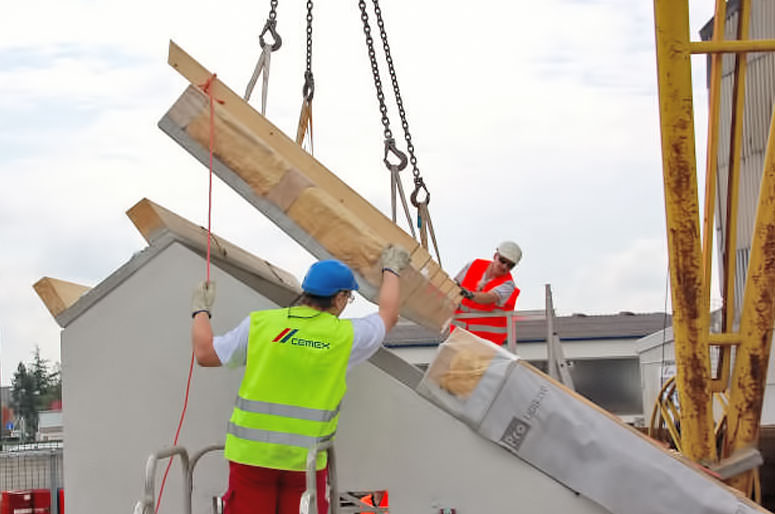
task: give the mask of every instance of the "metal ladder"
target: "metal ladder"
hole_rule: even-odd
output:
[[[313,446],[308,452],[306,463],[306,490],[303,494],[300,503],[300,514],[318,514],[317,501],[316,460],[319,453],[323,451],[327,452],[328,463],[327,467],[330,492],[330,497],[339,500],[330,502],[330,514],[350,514],[364,512],[371,512],[380,514],[389,512],[387,508],[367,505],[350,493],[339,494],[336,472],[336,461],[332,439]],[[183,475],[183,514],[192,514],[193,472],[198,461],[207,453],[224,449],[224,445],[211,445],[197,452],[190,458],[187,450],[181,446],[175,446],[157,451],[148,457],[145,470],[145,485],[143,499],[135,504],[133,514],[154,514],[155,506],[155,483],[157,464],[161,460],[179,456]],[[218,514],[218,507],[214,502],[213,513]]]
[[[183,514],[191,514],[191,502],[193,487],[193,471],[200,458],[207,453],[224,449],[224,445],[211,445],[199,451],[190,458],[187,450],[181,446],[175,446],[157,451],[148,457],[145,470],[145,485],[143,499],[137,502],[134,507],[133,514],[154,514],[155,506],[155,480],[157,463],[163,459],[179,457],[183,474]]]

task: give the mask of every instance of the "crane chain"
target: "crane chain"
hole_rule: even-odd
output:
[[[408,162],[412,164],[412,169],[415,187],[411,197],[411,202],[418,211],[417,222],[420,232],[422,246],[427,249],[428,245],[427,236],[431,237],[439,264],[441,263],[439,250],[429,212],[430,194],[420,174],[410,131],[386,32],[385,26],[378,0],[372,0],[394,94],[409,155]],[[396,188],[400,194],[406,215],[409,218],[408,210],[398,174],[407,164],[407,156],[397,148],[391,129],[383,89],[367,12],[365,0],[359,0],[358,4],[361,14],[374,83],[376,88],[385,140],[385,156],[383,161],[391,173],[392,193],[392,216],[395,223],[396,211]],[[388,161],[389,153],[399,158],[399,164],[393,164]],[[415,235],[413,223],[409,220],[409,225],[413,238]],[[425,193],[425,198],[421,200],[417,198],[420,193]]]
[[[383,126],[385,141],[393,140],[393,136],[387,111],[383,89],[374,47],[374,42],[371,33],[371,28],[369,24],[365,0],[359,0],[358,5],[361,12],[361,19],[363,23],[363,28],[366,39],[367,48],[375,87],[377,92],[377,97],[379,104],[379,108],[381,115],[381,122]]]
[[[416,157],[414,153],[414,148],[404,107],[390,49],[380,6],[378,0],[372,0],[381,38],[393,89],[396,103],[401,121],[402,130],[403,129],[409,155],[409,162],[412,166],[413,175],[416,182],[421,179]]]
[[[305,80],[303,90],[304,99],[308,102],[312,101],[314,94],[314,78],[312,70],[312,28],[313,16],[312,12],[313,8],[313,0],[307,0],[306,5],[307,9],[306,22],[306,68],[304,76]]]
[[[270,11],[262,31],[259,36],[260,45],[263,49],[267,45],[264,39],[264,36],[268,31],[274,40],[271,45],[271,51],[278,51],[282,44],[282,40],[276,29],[277,21],[277,14],[276,10],[278,5],[278,0],[270,0]]]

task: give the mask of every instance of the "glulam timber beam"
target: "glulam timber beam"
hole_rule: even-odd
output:
[[[213,172],[318,259],[339,258],[353,269],[361,287],[360,292],[369,300],[376,302],[381,278],[379,259],[382,249],[389,244],[402,246],[411,253],[410,265],[402,274],[401,316],[438,332],[446,329],[460,300],[459,288],[422,247],[410,236],[287,136],[178,46],[170,42],[169,64],[192,83],[159,123],[159,127],[207,167],[210,159],[211,107],[210,97],[201,89],[208,81],[213,99]]]

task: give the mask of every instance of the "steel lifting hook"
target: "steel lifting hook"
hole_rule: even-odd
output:
[[[395,146],[395,139],[391,138],[386,138],[384,142],[384,154],[383,161],[387,168],[392,171],[399,171],[404,169],[408,162],[407,156]],[[388,159],[390,153],[399,159],[399,164],[392,164]]]
[[[264,48],[266,44],[264,38],[264,36],[268,31],[272,37],[273,37],[274,41],[271,46],[271,51],[278,51],[282,44],[282,38],[276,30],[276,20],[268,19],[267,20],[259,36],[259,39],[261,47]]]
[[[411,193],[410,198],[412,205],[418,208],[422,205],[426,205],[427,206],[430,202],[430,193],[421,177],[415,177],[415,190]],[[418,201],[417,198],[418,194],[422,191],[425,191],[426,197],[424,201]]]
[[[304,75],[305,80],[303,88],[303,97],[307,102],[311,102],[313,98],[315,88],[314,83],[314,79],[313,75],[311,71],[306,71]]]

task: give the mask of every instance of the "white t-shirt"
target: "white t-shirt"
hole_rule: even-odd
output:
[[[347,369],[348,373],[352,367],[365,361],[378,350],[385,336],[385,324],[377,312],[361,318],[351,319],[354,337]],[[215,351],[223,365],[234,368],[246,364],[247,353],[250,325],[250,316],[246,316],[240,324],[230,331],[220,336],[214,337],[213,343]]]

